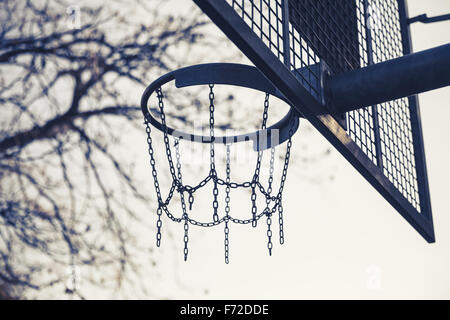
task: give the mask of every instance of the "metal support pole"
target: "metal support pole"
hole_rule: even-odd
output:
[[[446,44],[435,48],[394,59],[331,77],[327,82],[327,101],[337,113],[341,113],[350,111],[359,108],[373,105],[385,102],[444,87],[450,85],[450,44]]]
[[[289,24],[289,0],[282,0],[282,19],[283,41],[283,47],[284,63],[287,68],[290,69],[290,45]]]
[[[407,22],[408,25],[418,22],[424,23],[426,24],[445,21],[450,20],[450,14],[440,15],[441,16],[428,17],[427,14],[424,14],[408,19]]]

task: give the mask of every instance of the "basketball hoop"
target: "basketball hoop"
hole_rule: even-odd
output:
[[[156,244],[159,248],[161,241],[162,216],[164,212],[171,221],[184,224],[184,261],[188,258],[189,225],[205,227],[212,227],[224,224],[225,263],[229,263],[229,228],[230,222],[241,224],[251,224],[254,228],[262,217],[266,217],[267,231],[267,245],[270,256],[273,248],[272,239],[272,216],[277,213],[279,224],[279,243],[284,244],[282,195],[286,178],[292,142],[291,137],[297,131],[299,124],[299,116],[292,108],[280,121],[267,128],[269,101],[271,95],[287,102],[286,98],[254,67],[235,64],[218,63],[192,66],[171,72],[161,77],[148,86],[143,95],[141,102],[141,106],[145,121],[150,162],[158,204]],[[261,129],[247,134],[228,136],[215,136],[215,85],[229,85],[254,89],[265,93],[264,108]],[[162,86],[174,80],[177,88],[196,86],[209,86],[209,135],[205,136],[186,133],[168,126],[166,122]],[[209,144],[210,148],[209,165],[209,174],[195,186],[184,184],[182,175],[179,146],[182,140]],[[253,141],[253,148],[257,153],[257,159],[252,180],[241,183],[231,181],[230,145],[243,141]],[[151,126],[163,132],[165,149],[169,166],[172,183],[166,199],[162,198],[155,160],[151,134]],[[196,192],[208,184],[213,184],[212,202],[213,206],[212,219],[206,222],[201,222],[195,219],[191,214]],[[251,189],[251,216],[247,219],[238,219],[231,214],[230,201],[230,189]],[[275,193],[273,189],[273,182],[275,147],[287,141],[279,190]],[[215,151],[216,147],[224,147],[226,152],[226,176],[223,178],[218,175],[215,162]],[[261,161],[264,151],[270,149],[270,162],[269,177],[266,184],[260,180]],[[175,192],[179,193],[181,204],[181,215],[171,213],[168,207]],[[148,105],[148,101],[152,93],[156,93],[160,121],[151,115]],[[223,212],[219,212],[219,189],[225,194],[225,204]],[[264,208],[258,210],[256,200],[258,195],[266,199]],[[169,136],[174,139],[175,160],[174,164]]]

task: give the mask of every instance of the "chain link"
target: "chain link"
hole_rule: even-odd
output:
[[[189,210],[192,210],[193,204],[194,202],[194,198],[193,193],[191,190],[189,193],[188,203],[189,201]]]

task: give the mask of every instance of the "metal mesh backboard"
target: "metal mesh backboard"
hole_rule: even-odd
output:
[[[326,108],[320,87],[322,70],[318,65],[325,64],[332,75],[353,70],[409,54],[411,49],[405,0],[193,0],[206,13],[260,70],[286,97],[300,114],[311,122],[335,147],[398,211],[427,241],[434,242],[434,235],[418,102],[416,97],[408,97],[349,112],[345,115],[318,115],[317,109]]]

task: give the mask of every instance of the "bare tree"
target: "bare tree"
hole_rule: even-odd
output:
[[[136,16],[131,16],[119,9],[123,4],[108,1],[99,5],[72,7],[62,1],[27,1],[7,0],[0,3],[0,206],[0,283],[3,288],[13,288],[12,295],[19,295],[25,290],[37,290],[59,286],[68,293],[83,297],[75,284],[68,284],[66,270],[76,276],[75,266],[81,265],[113,274],[113,285],[100,277],[89,277],[90,284],[96,286],[121,286],[130,279],[127,274],[138,269],[132,255],[137,246],[128,228],[123,225],[124,218],[131,220],[139,219],[130,208],[129,201],[149,209],[149,196],[141,191],[135,178],[133,163],[122,157],[130,141],[122,141],[122,131],[143,130],[141,114],[135,99],[130,99],[130,91],[141,92],[150,78],[181,63],[169,52],[172,47],[187,47],[200,41],[202,21],[197,16],[184,18],[164,14],[158,7],[162,2],[156,0],[128,2],[126,6],[135,9]],[[139,13],[145,17],[143,24],[136,18]]]

